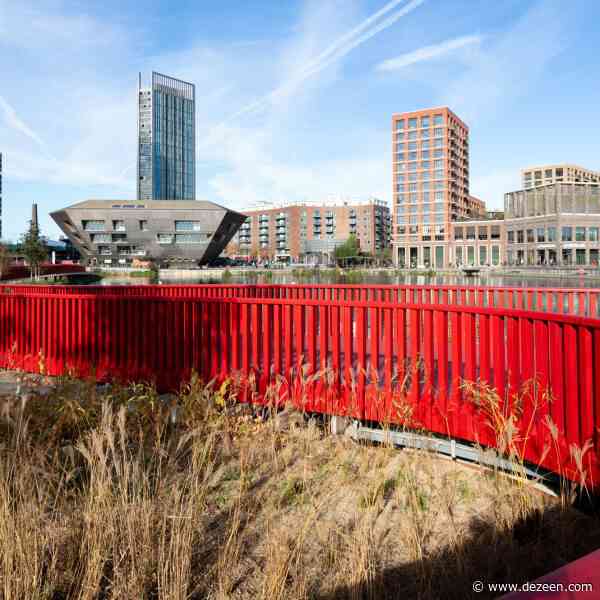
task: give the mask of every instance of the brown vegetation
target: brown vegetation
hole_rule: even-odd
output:
[[[287,410],[271,418],[258,418],[247,406],[235,403],[228,386],[213,390],[195,379],[177,396],[161,397],[150,386],[110,387],[64,378],[49,388],[0,398],[0,598],[94,599],[99,598],[246,598],[283,599],[468,598],[474,580],[520,582],[532,579],[600,545],[599,522],[574,510],[569,505],[499,473],[474,469],[427,453],[358,444],[347,437],[331,437],[318,422]]]

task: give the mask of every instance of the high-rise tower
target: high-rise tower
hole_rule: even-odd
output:
[[[142,78],[140,72],[138,88],[138,152],[137,175],[137,197],[141,200],[195,200],[195,85],[177,79],[153,72],[151,86],[142,88]]]
[[[469,161],[468,126],[446,107],[442,107],[392,115],[392,147],[394,215],[393,232],[394,261],[402,266],[446,267],[449,263],[450,222],[476,215],[484,209],[469,196]]]

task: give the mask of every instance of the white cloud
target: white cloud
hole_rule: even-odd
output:
[[[480,44],[483,38],[481,35],[469,35],[447,40],[438,44],[425,46],[418,49],[384,61],[377,65],[376,70],[381,71],[395,71],[414,64],[444,56],[458,49]]]
[[[0,95],[0,107],[4,114],[4,118],[7,125],[14,130],[24,135],[35,142],[40,148],[45,148],[45,145],[41,138],[18,116],[14,108]]]

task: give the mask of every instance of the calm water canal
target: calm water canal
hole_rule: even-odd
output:
[[[435,275],[431,276],[406,274],[388,271],[350,272],[343,274],[333,271],[320,270],[310,273],[306,270],[296,271],[248,271],[241,274],[235,273],[214,276],[206,271],[199,271],[197,276],[178,278],[162,273],[158,283],[165,284],[193,284],[204,283],[227,284],[308,284],[312,283],[349,284],[423,284],[528,287],[600,288],[600,277],[582,276],[567,276],[561,277],[553,276],[486,274],[468,277],[461,275]],[[133,285],[150,283],[149,278],[120,276],[110,276],[102,280],[102,285]]]

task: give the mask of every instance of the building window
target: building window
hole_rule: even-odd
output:
[[[415,130],[408,132],[408,140],[416,140],[418,132]]]
[[[522,230],[518,230],[517,233],[517,243],[522,244],[523,244],[525,240],[524,235],[524,231]]]
[[[113,220],[112,225],[113,223],[113,230],[116,231],[122,232],[126,231],[125,222],[122,220]]]
[[[487,262],[487,247],[485,246],[480,246],[479,249],[479,262],[480,266],[484,266]]]
[[[421,158],[425,160],[428,160],[430,157],[430,151],[428,150],[422,150],[421,153]]]
[[[548,226],[547,231],[548,242],[555,242],[556,240],[556,228],[554,227],[549,227]]]
[[[573,234],[572,227],[562,227],[562,241],[569,241],[567,242],[573,241]]]
[[[456,264],[458,265],[462,264],[463,252],[463,248],[459,246],[459,247],[456,248],[455,253]]]
[[[408,129],[416,129],[417,127],[417,118],[409,118],[408,121]]]
[[[514,231],[508,231],[507,234],[507,241],[511,243],[514,243]]]
[[[405,123],[403,119],[400,119],[396,121],[396,129],[399,130],[400,130],[404,129]]]
[[[470,240],[474,240],[475,238],[475,227],[473,226],[467,226],[466,229],[466,239]]]
[[[500,227],[499,225],[493,225],[491,228],[491,239],[500,239],[501,236]]]
[[[201,225],[199,221],[175,221],[175,231],[178,232],[196,231],[200,231]]]
[[[157,242],[160,244],[171,244],[173,241],[173,234],[170,234],[161,233],[157,234]]]
[[[140,220],[139,223],[139,227],[141,231],[148,231],[148,221],[146,220]]]
[[[457,240],[462,240],[463,238],[463,227],[455,227],[454,232],[454,239]]]
[[[499,246],[494,245],[496,246],[492,246],[492,264],[497,266],[500,262],[500,250]]]
[[[111,234],[107,233],[95,233],[90,235],[92,243],[110,243],[111,241]]]
[[[543,228],[537,228],[537,241],[540,242],[545,242],[545,229]]]
[[[83,220],[82,223],[84,231],[92,231],[90,232],[99,231],[105,231],[105,220]]]
[[[422,140],[421,145],[422,150],[426,150],[430,148],[430,141],[428,140]]]
[[[425,116],[421,117],[421,126],[422,128],[426,128],[430,127],[430,117],[428,116]]]
[[[588,228],[588,240],[592,242],[598,242],[599,238],[599,228],[597,227],[592,227]]]
[[[443,115],[439,114],[438,115],[434,115],[433,120],[433,124],[436,125],[442,125],[443,123]]]
[[[442,137],[443,133],[443,129],[441,128],[435,128],[434,131],[434,137]]]
[[[576,241],[585,241],[586,238],[585,233],[585,227],[576,227]]]
[[[468,246],[467,249],[467,264],[471,266],[474,266],[474,257],[475,255],[473,246]]]
[[[532,243],[535,241],[534,238],[534,230],[532,229],[527,229],[527,241],[528,243]]]

